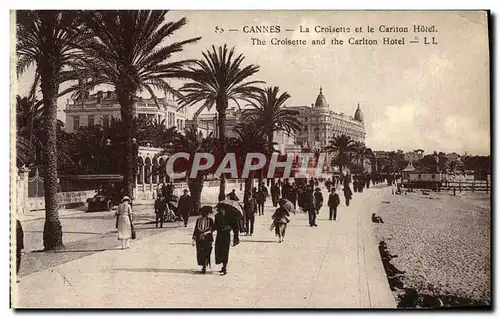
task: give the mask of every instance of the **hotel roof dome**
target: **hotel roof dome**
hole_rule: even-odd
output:
[[[320,91],[316,99],[316,101],[314,105],[315,107],[326,108],[328,107],[327,101],[322,93],[322,88],[320,88]]]
[[[359,104],[358,102],[358,106],[355,112],[354,119],[358,121],[363,122],[363,114],[360,108]]]

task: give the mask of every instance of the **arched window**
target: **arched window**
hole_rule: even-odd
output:
[[[143,182],[143,168],[144,164],[143,159],[142,157],[138,157],[137,162],[137,184],[142,184]]]
[[[161,183],[165,182],[166,170],[166,164],[164,159],[162,158],[160,158],[159,163],[159,183]]]
[[[151,166],[152,168],[151,160],[148,156],[145,160],[145,167],[144,172],[145,176],[144,181],[146,184],[150,183],[151,177]]]
[[[159,169],[158,160],[157,158],[153,158],[152,165],[152,182],[155,184],[159,183],[158,182]]]

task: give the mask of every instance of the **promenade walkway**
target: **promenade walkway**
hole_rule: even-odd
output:
[[[191,246],[192,223],[189,227],[162,231],[133,242],[131,250],[110,249],[23,276],[21,282],[14,285],[13,303],[15,307],[32,308],[48,307],[55,308],[82,307],[86,308],[123,307],[172,308],[395,308],[395,302],[386,279],[372,231],[371,214],[375,212],[388,188],[381,188],[355,193],[351,207],[340,206],[337,222],[329,221],[327,208],[323,208],[317,220],[318,227],[309,227],[306,214],[298,213],[292,216],[284,243],[280,244],[269,229],[273,207],[267,207],[264,216],[257,216],[255,234],[250,237],[241,236],[241,244],[231,249],[227,275],[221,277],[218,271],[220,266],[213,264],[204,275],[200,274],[195,257],[195,248]]]

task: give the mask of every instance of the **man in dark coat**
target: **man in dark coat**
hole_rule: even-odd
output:
[[[293,203],[295,209],[296,209],[297,201],[297,186],[294,184],[292,184],[291,188],[289,193],[288,200]]]
[[[329,192],[330,192],[332,184],[330,180],[328,178],[325,182],[325,185],[328,191]]]
[[[164,198],[163,197],[159,197],[155,200],[154,207],[156,218],[156,222],[155,220],[156,227],[156,229],[160,223],[160,228],[164,227],[163,226],[164,219],[166,207],[166,202]]]
[[[322,193],[320,189],[321,188],[316,188],[315,192],[314,193],[314,204],[316,212],[319,215],[320,210],[323,204],[324,200]]]
[[[272,202],[274,207],[277,207],[278,202],[279,198],[279,194],[280,190],[278,184],[273,184],[271,188],[271,194]]]
[[[309,220],[309,224],[311,227],[316,226],[317,226],[316,221],[316,209],[314,205],[314,203],[313,188],[309,187],[308,187],[303,195],[303,207],[304,211],[308,213]]]
[[[260,187],[259,191],[254,192],[255,194],[255,198],[257,206],[257,210],[259,215],[264,215],[264,206],[266,198],[266,192],[264,191],[265,187]]]
[[[329,196],[328,204],[329,210],[329,220],[336,220],[337,214],[337,209],[340,204],[340,200],[339,196],[336,192],[335,187],[333,187]]]
[[[187,227],[188,220],[191,212],[194,206],[193,201],[191,197],[188,193],[188,189],[185,189],[183,195],[179,198],[178,207],[179,212],[182,216],[184,222],[184,226]]]
[[[22,251],[24,248],[24,234],[22,226],[19,220],[16,220],[16,277],[19,273],[20,265],[21,265]],[[17,281],[18,283],[20,280],[18,276]]]
[[[290,184],[288,179],[285,179],[285,181],[282,186],[281,192],[282,196],[282,198],[288,198],[290,190]]]
[[[343,189],[346,202],[346,206],[349,206],[350,201],[352,198],[352,191],[348,185],[343,187],[345,188]]]
[[[234,236],[233,241],[233,246],[236,246],[239,242],[238,233],[239,229],[237,220],[232,216],[228,215],[225,206],[218,206],[218,212],[215,216],[214,225],[215,231],[217,231],[217,234],[215,242],[215,258],[216,264],[222,264],[221,272],[224,276],[227,272],[227,267],[229,255],[230,243],[230,235],[232,231]]]
[[[255,196],[254,198],[255,190],[254,194],[253,194],[249,192],[245,197],[244,208],[246,223],[247,233],[249,236],[253,235],[254,227],[255,215],[257,211],[257,202]]]

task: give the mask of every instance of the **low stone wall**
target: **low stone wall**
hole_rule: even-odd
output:
[[[65,192],[59,193],[59,200],[61,207],[65,207],[68,205],[82,204],[86,203],[87,199],[92,197],[96,194],[95,190],[89,190],[85,191],[81,191]],[[45,209],[44,197],[36,197],[34,198],[28,198],[27,204],[30,211],[36,210],[41,210]]]

